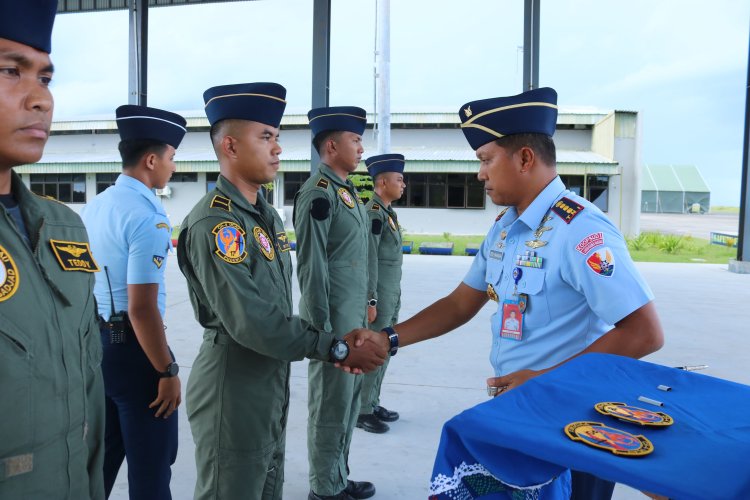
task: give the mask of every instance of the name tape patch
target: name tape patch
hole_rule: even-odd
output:
[[[100,269],[94,260],[90,250],[89,243],[85,242],[75,242],[50,239],[49,242],[56,258],[64,271],[98,272]]]

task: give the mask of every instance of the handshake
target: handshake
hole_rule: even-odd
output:
[[[359,328],[351,331],[343,337],[349,348],[349,355],[343,360],[336,363],[336,366],[346,372],[356,374],[367,373],[374,370],[383,365],[387,357],[390,345],[387,334],[381,332],[377,332],[363,328]]]

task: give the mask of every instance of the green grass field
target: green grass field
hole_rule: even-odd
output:
[[[716,245],[711,245],[708,240],[697,238],[647,232],[642,234],[637,238],[628,238],[628,244],[633,261],[646,262],[697,263],[707,263],[724,264],[737,257],[737,249]],[[419,244],[424,242],[435,243],[454,242],[453,255],[465,255],[465,249],[468,244],[480,245],[485,235],[453,235],[449,233],[439,234],[413,234],[405,233],[402,240],[413,242],[412,254],[419,254]],[[291,241],[295,241],[295,235],[293,231],[287,231],[288,236]],[[173,232],[173,238],[177,238],[180,227],[176,227]]]

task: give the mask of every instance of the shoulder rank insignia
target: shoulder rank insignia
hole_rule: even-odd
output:
[[[376,211],[380,210],[380,205],[377,203],[373,203],[373,204],[370,210],[372,211]]]
[[[156,267],[160,269],[161,268],[164,261],[164,256],[154,255],[153,254],[152,261],[156,266]]]
[[[339,196],[346,206],[350,208],[354,208],[355,204],[354,200],[349,192],[346,188],[342,187],[337,190]]]
[[[579,421],[565,425],[564,432],[571,440],[580,442],[590,446],[610,451],[615,455],[627,457],[637,457],[647,455],[654,451],[654,447],[650,440],[641,435],[634,435],[618,429],[606,426],[597,422]]]
[[[584,210],[584,207],[566,197],[563,197],[554,204],[551,208],[553,212],[565,221],[566,224],[570,224],[574,217]]]
[[[261,227],[257,226],[253,228],[253,235],[260,248],[261,252],[268,261],[274,260],[275,254],[273,245],[270,239],[264,230]]]
[[[210,204],[210,208],[218,208],[226,211],[231,213],[231,201],[230,199],[220,195],[215,195]]]
[[[329,181],[326,179],[325,178],[321,178],[316,184],[316,187],[324,189],[327,189],[329,185]]]
[[[276,233],[276,239],[278,246],[280,252],[286,252],[290,250],[291,246],[287,235],[285,231],[280,232]]]
[[[14,261],[11,256],[4,247],[0,245],[0,303],[11,298],[17,290],[19,285],[19,278],[18,269]]]
[[[156,224],[156,228],[159,229],[164,229],[169,230],[170,228],[168,224],[163,222],[161,222]]]
[[[94,260],[90,250],[89,243],[85,242],[76,242],[62,241],[50,239],[49,241],[54,254],[59,263],[64,271],[73,271],[98,272],[99,268]]]
[[[618,402],[601,402],[594,405],[595,410],[601,414],[613,417],[622,420],[646,426],[666,427],[671,425],[675,422],[668,414],[632,406]]]
[[[502,210],[496,218],[495,220],[496,222],[500,220],[505,214],[509,209],[509,207],[506,207],[506,208]]]
[[[216,249],[214,253],[220,258],[228,263],[235,264],[242,262],[247,256],[245,240],[245,232],[238,224],[229,221],[225,221],[218,224],[213,228],[212,232],[215,236]]]

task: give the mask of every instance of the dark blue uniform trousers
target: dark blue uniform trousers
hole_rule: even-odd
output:
[[[175,462],[178,444],[178,418],[176,410],[169,418],[155,417],[156,408],[147,407],[157,397],[159,376],[141,348],[133,332],[128,332],[127,342],[120,344],[110,344],[109,328],[102,327],[103,356],[102,369],[105,383],[106,409],[104,477],[106,497],[109,497],[124,458],[127,457],[129,494],[131,500],[170,500],[171,465]]]

